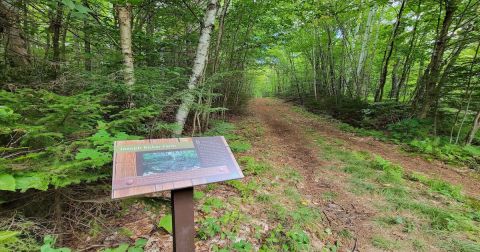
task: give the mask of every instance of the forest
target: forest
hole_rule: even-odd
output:
[[[172,221],[169,192],[112,201],[112,161],[115,141],[197,136],[224,136],[245,175],[244,179],[194,187],[196,251],[453,251],[480,252],[480,0],[53,0],[0,0],[0,251],[35,251],[50,252],[89,251],[172,251]]]

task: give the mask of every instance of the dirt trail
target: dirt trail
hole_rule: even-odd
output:
[[[341,171],[321,168],[329,166],[328,162],[318,159],[319,151],[312,139],[305,135],[302,126],[306,126],[302,116],[294,113],[289,106],[272,100],[258,99],[253,102],[250,107],[251,114],[265,126],[265,134],[260,145],[267,146],[270,158],[279,165],[287,165],[297,170],[305,179],[304,183],[297,185],[303,194],[312,204],[321,206],[322,211],[329,227],[337,232],[348,229],[356,238],[348,240],[346,245],[350,250],[369,251],[379,250],[370,245],[371,236],[376,232],[372,231],[378,228],[371,221],[377,210],[372,206],[374,201],[379,199],[370,198],[354,195],[347,190],[347,175]],[[298,124],[289,122],[285,117],[286,112],[299,117]],[[333,192],[337,196],[335,200],[324,199],[324,194]]]
[[[408,171],[421,172],[433,178],[440,178],[452,184],[462,186],[464,193],[475,198],[480,199],[480,182],[477,178],[470,176],[474,173],[468,169],[463,169],[450,166],[440,161],[428,161],[421,157],[409,154],[402,151],[398,145],[382,142],[369,137],[359,137],[351,133],[345,132],[337,128],[335,124],[328,120],[310,119],[292,110],[292,106],[277,100],[267,99],[258,99],[253,101],[250,107],[250,111],[261,119],[277,133],[283,133],[283,137],[288,139],[293,137],[301,132],[300,125],[307,126],[316,130],[317,133],[328,139],[336,140],[338,139],[342,140],[347,148],[358,151],[367,151],[373,154],[380,155],[385,159],[400,165]],[[298,144],[301,145],[297,151],[298,155],[309,155],[310,150],[304,148],[305,139]],[[289,125],[286,121],[286,117],[292,118],[296,123],[295,125]]]
[[[454,184],[461,184],[467,193],[473,196],[479,196],[480,186],[474,179],[464,175],[459,171],[438,162],[429,162],[419,157],[412,157],[401,151],[398,146],[377,141],[371,138],[358,137],[335,128],[335,124],[326,119],[310,118],[293,110],[291,105],[273,99],[256,99],[249,105],[249,114],[265,126],[265,133],[255,148],[257,153],[268,152],[268,159],[279,165],[286,165],[295,169],[306,179],[297,186],[300,192],[314,205],[318,205],[322,211],[329,227],[337,233],[347,230],[353,234],[353,239],[334,238],[342,240],[342,247],[351,251],[378,251],[378,248],[373,247],[371,241],[372,237],[385,231],[375,224],[375,219],[381,215],[375,205],[381,203],[384,199],[374,195],[358,195],[351,192],[348,186],[348,175],[341,169],[332,169],[334,161],[326,161],[320,158],[321,151],[310,135],[307,129],[312,129],[331,143],[337,143],[339,138],[342,142],[342,148],[349,150],[365,151],[382,156],[383,158],[402,165],[408,171],[418,171],[432,176],[439,177]],[[333,199],[324,198],[327,194],[333,192],[337,196]]]

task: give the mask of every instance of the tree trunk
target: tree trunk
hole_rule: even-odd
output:
[[[396,101],[399,101],[399,97],[402,87],[405,87],[405,91],[407,90],[408,78],[411,69],[412,63],[412,53],[415,47],[416,42],[417,30],[418,25],[420,18],[420,13],[421,1],[419,1],[417,6],[417,13],[414,25],[412,32],[412,36],[409,43],[409,50],[408,48],[407,54],[405,58],[401,75],[399,82],[399,92],[398,92],[396,97],[395,98]]]
[[[331,91],[333,96],[337,97],[338,93],[336,89],[335,80],[336,79],[335,72],[335,64],[333,52],[333,47],[331,31],[329,27],[326,27],[326,30],[328,39],[327,48],[328,52],[329,68],[330,85]]]
[[[396,39],[400,26],[400,24],[404,8],[407,1],[408,0],[403,0],[399,11],[390,41],[388,46],[384,54],[384,57],[382,69],[379,81],[379,85],[375,95],[375,102],[381,102],[383,98],[384,87],[385,85],[388,72],[388,64],[393,52]]]
[[[203,26],[201,32],[191,75],[188,84],[188,89],[192,90],[196,88],[203,75],[205,69],[212,31],[214,26],[215,18],[218,6],[217,0],[210,0],[208,4],[206,9],[206,13],[203,22]],[[184,128],[185,122],[189,113],[191,105],[194,100],[193,94],[189,92],[183,96],[182,102],[177,112],[176,116],[176,120],[178,127],[174,130],[174,134],[178,136],[182,133]]]
[[[85,18],[83,26],[84,40],[84,66],[86,71],[91,71],[92,69],[92,63],[91,44],[91,32],[88,18]]]
[[[364,73],[364,68],[365,70],[364,64],[366,60],[368,52],[368,46],[370,38],[370,35],[372,31],[372,22],[373,18],[376,13],[377,9],[377,5],[375,2],[375,5],[370,10],[368,16],[367,21],[363,35],[361,48],[356,71],[357,81],[357,90],[356,92],[358,97],[362,97],[362,95],[364,92],[364,85],[363,81]]]
[[[460,135],[461,132],[468,113],[474,90],[470,90],[471,88],[471,84],[472,76],[474,75],[473,70],[474,65],[475,65],[480,47],[480,42],[479,42],[476,48],[474,57],[473,58],[470,65],[468,81],[467,82],[466,90],[465,94],[467,94],[468,98],[466,107],[463,118],[460,124],[455,143],[456,144],[458,143]],[[475,134],[478,129],[477,124],[478,126],[478,112],[477,115],[474,120],[472,129],[471,130],[467,136],[466,143],[467,144],[469,144],[468,141],[472,136],[472,141]]]
[[[221,47],[221,43],[223,38],[223,33],[224,29],[225,19],[230,2],[230,0],[225,0],[224,5],[223,5],[219,20],[219,29],[217,37],[215,52],[215,56],[213,66],[213,73],[216,73],[217,69],[218,69],[219,59]]]
[[[317,94],[317,73],[316,69],[317,67],[317,63],[315,51],[315,44],[312,48],[312,57],[313,65],[312,63],[313,73],[313,87],[314,97],[316,101],[318,99]]]
[[[70,11],[66,17],[65,22],[65,24],[64,22],[61,38],[61,57],[64,62],[67,60],[66,57],[66,44],[67,34],[68,32],[71,19],[71,13]]]
[[[390,99],[397,98],[400,92],[400,80],[398,77],[398,72],[401,60],[399,59],[397,59],[394,64],[394,66],[392,70],[391,80],[392,82],[392,87],[389,96]]]
[[[134,71],[132,45],[131,15],[132,7],[129,3],[122,5],[117,5],[116,8],[118,13],[118,17],[120,34],[120,42],[123,58],[123,63],[124,67],[123,72],[125,84],[128,86],[132,86],[135,82]]]
[[[295,85],[297,92],[298,97],[300,100],[302,106],[304,103],[303,97],[302,94],[300,87],[300,84],[298,79],[296,75],[295,65],[290,52],[287,52],[289,61],[291,68],[291,72],[293,80],[294,83],[295,81]]]
[[[147,41],[146,52],[146,60],[147,66],[153,67],[155,64],[155,39],[152,38]],[[146,34],[153,37],[155,32],[155,22],[154,24],[155,18],[155,9],[153,9],[153,5],[151,8],[154,10],[149,11],[147,20],[146,21],[146,26],[145,31],[146,29]]]
[[[16,67],[28,66],[30,63],[30,59],[24,34],[20,26],[20,20],[18,14],[13,6],[7,2],[0,0],[0,26],[3,26],[5,29],[7,41],[6,48],[6,57],[8,62],[11,66]]]
[[[421,100],[416,102],[417,117],[422,119],[426,117],[436,99],[437,93],[437,85],[439,81],[444,52],[445,52],[449,38],[448,31],[453,19],[454,14],[457,8],[457,0],[445,0],[446,7],[444,19],[442,25],[441,31],[438,33],[430,62],[424,73],[422,80],[424,87],[424,92],[417,97]]]
[[[476,134],[480,128],[480,111],[478,111],[473,122],[473,123],[472,127],[467,136],[466,143],[466,145],[471,145]]]
[[[61,55],[60,48],[60,40],[62,24],[63,14],[63,4],[60,2],[58,2],[57,5],[56,13],[54,18],[52,21],[53,35],[52,40],[53,52],[53,56],[52,61],[57,64],[60,60],[60,53]]]

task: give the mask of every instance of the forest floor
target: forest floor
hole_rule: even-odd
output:
[[[254,99],[245,115],[235,117],[224,128],[211,133],[225,135],[245,174],[242,180],[197,187],[195,193],[196,207],[197,251],[447,251],[480,251],[480,184],[474,173],[465,168],[453,167],[404,152],[399,146],[379,141],[369,137],[360,137],[339,129],[336,121],[326,117],[312,114],[296,106],[274,99]],[[152,225],[168,213],[168,202],[133,201],[122,203],[123,210],[116,214],[114,222],[109,221],[107,234],[78,236],[79,240],[70,245],[81,250],[91,250],[99,247],[90,244],[103,243],[97,246],[116,246],[123,241],[131,243],[140,237],[146,239],[145,251],[171,251],[171,236],[159,225]]]

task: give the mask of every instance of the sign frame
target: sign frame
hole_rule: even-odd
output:
[[[136,196],[169,190],[171,191],[171,201],[173,236],[173,248],[175,252],[195,251],[194,204],[193,198],[194,186],[236,179],[242,179],[244,175],[226,141],[223,136],[178,138],[117,141],[114,146],[112,190],[112,198],[115,199]]]

